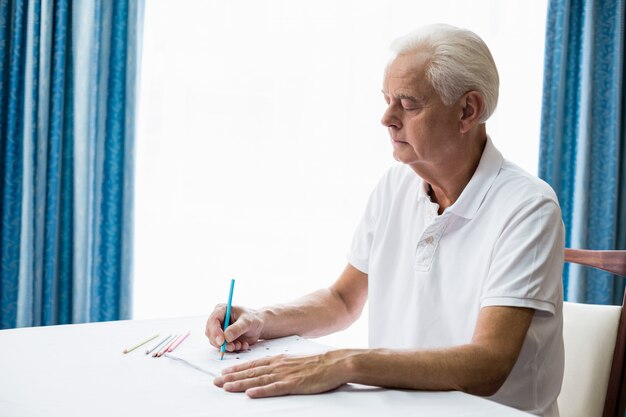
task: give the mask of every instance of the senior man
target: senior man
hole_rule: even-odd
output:
[[[219,347],[226,337],[228,351],[246,349],[258,340],[296,334],[315,337],[346,328],[359,317],[365,302],[369,300],[369,349],[342,349],[315,356],[299,357],[279,356],[259,360],[228,369],[214,382],[228,391],[244,391],[252,398],[291,394],[309,394],[327,391],[349,382],[386,387],[421,390],[461,390],[542,416],[558,416],[557,400],[563,375],[562,300],[563,227],[557,197],[548,185],[503,158],[487,134],[485,123],[496,107],[499,79],[493,58],[483,41],[470,31],[445,25],[430,25],[398,39],[392,44],[393,58],[385,69],[382,94],[388,105],[381,122],[388,129],[394,158],[401,163],[386,172],[372,193],[354,237],[345,270],[333,285],[287,304],[255,310],[234,306],[231,325],[222,333],[225,306],[217,306],[207,321],[206,333],[212,345]]]

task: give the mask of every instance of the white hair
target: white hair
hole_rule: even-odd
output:
[[[482,95],[484,102],[484,107],[480,117],[480,122],[485,122],[493,113],[497,105],[499,86],[499,78],[496,66],[490,51],[482,39],[471,31],[444,24],[435,24],[422,27],[393,41],[390,47],[395,56],[412,52],[425,51],[430,53],[431,57],[426,69],[426,77],[445,105],[451,105],[463,95],[469,91],[477,91]]]

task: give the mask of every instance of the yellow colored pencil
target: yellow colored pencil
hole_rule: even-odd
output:
[[[125,354],[130,352],[147,343],[159,336],[158,332],[157,334],[154,335],[144,340],[129,348],[124,349],[123,352]]]

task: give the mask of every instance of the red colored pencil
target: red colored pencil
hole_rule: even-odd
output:
[[[172,345],[167,349],[167,352],[171,352],[175,349],[190,335],[190,331],[188,331],[184,336],[178,339],[178,341]]]
[[[153,355],[153,357],[160,357],[165,353],[168,351],[169,347],[173,345],[181,336],[182,335],[175,335],[171,342],[170,342],[162,349]]]

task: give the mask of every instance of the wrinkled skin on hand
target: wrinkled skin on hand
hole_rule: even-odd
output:
[[[342,375],[341,366],[337,366],[342,356],[337,351],[311,356],[295,356],[281,355],[264,358],[234,366],[223,370],[222,375],[213,381],[216,385],[230,392],[245,392],[250,398],[258,398],[278,396],[293,394],[311,394],[320,393],[332,390],[346,383],[345,376]]]

